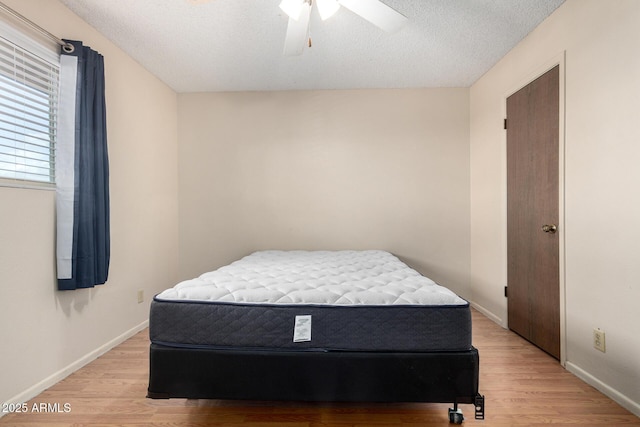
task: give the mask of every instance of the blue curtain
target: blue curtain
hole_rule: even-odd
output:
[[[58,290],[66,290],[94,287],[107,281],[110,257],[109,184],[109,169],[107,149],[104,72],[104,59],[100,54],[83,45],[81,41],[64,40],[73,45],[74,49],[63,49],[61,55],[59,108],[58,113],[58,137],[56,147],[57,260]]]

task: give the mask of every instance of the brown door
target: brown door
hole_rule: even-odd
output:
[[[508,323],[509,328],[556,358],[560,358],[559,247],[557,229],[559,214],[559,68],[558,65],[507,99],[507,177]]]

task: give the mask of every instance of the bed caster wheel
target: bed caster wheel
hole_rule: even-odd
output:
[[[449,412],[449,422],[452,424],[462,424],[462,423],[464,419],[462,411],[458,409],[451,409],[450,407]]]

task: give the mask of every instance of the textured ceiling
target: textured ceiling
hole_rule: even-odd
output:
[[[469,87],[565,0],[382,0],[409,18],[408,24],[396,33],[388,34],[344,8],[327,21],[321,21],[314,7],[310,24],[313,45],[300,56],[286,57],[282,53],[288,18],[278,7],[280,0],[60,0],[64,4],[178,92],[245,91],[266,90],[446,87]]]

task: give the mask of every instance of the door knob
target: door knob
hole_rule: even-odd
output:
[[[546,232],[547,233],[556,233],[557,229],[557,226],[554,224],[546,224],[542,226],[542,231]]]

